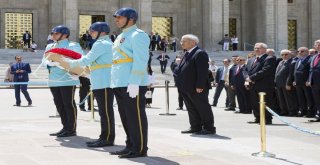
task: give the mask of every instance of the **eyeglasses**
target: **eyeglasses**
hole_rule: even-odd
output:
[[[262,48],[253,48],[256,50],[260,49]]]
[[[287,56],[289,54],[281,54],[281,56]]]
[[[241,60],[235,60],[238,61],[246,61],[243,59],[239,59]]]
[[[305,51],[302,50],[300,51],[297,52],[299,53],[303,53]]]

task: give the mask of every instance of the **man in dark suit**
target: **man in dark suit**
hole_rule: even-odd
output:
[[[29,63],[22,63],[22,57],[18,55],[16,56],[15,57],[16,63],[11,66],[11,74],[13,74],[14,75],[13,80],[13,82],[28,82],[29,80],[28,74],[31,73],[31,69]],[[20,90],[24,95],[27,101],[28,101],[28,105],[30,106],[32,105],[32,101],[27,90],[27,84],[16,84],[18,85],[14,85],[15,91],[16,104],[13,106],[21,106]]]
[[[30,42],[32,37],[31,36],[29,32],[30,31],[26,31],[23,35],[23,38],[24,46],[27,45],[28,45],[28,48],[30,48]]]
[[[223,89],[224,88],[226,92],[226,99],[225,106],[228,107],[229,103],[227,88],[225,85],[225,81],[227,78],[229,70],[229,66],[230,62],[229,59],[224,59],[223,62],[224,67],[219,67],[217,70],[215,78],[215,85],[216,87],[212,106],[217,106],[218,101],[221,93]]]
[[[317,54],[312,57],[312,59],[310,65],[310,71],[308,81],[306,84],[307,86],[311,86],[313,97],[316,109],[316,116],[315,114],[316,120],[310,120],[316,122],[320,122],[320,83],[320,53]],[[320,52],[320,40],[316,40],[314,46],[316,50],[316,51]]]
[[[181,57],[179,56],[177,56],[175,60],[175,61],[172,62],[170,66],[171,69],[174,74],[178,68],[179,65],[181,61]],[[178,103],[179,107],[175,110],[183,110],[183,98],[181,94],[181,90],[180,92],[179,88],[177,88],[178,94]],[[175,76],[174,78],[175,86],[177,86],[177,81]]]
[[[157,45],[157,50],[161,50],[160,44],[161,38],[161,37],[157,32],[154,37],[155,38],[155,42],[154,40],[156,47]]]
[[[237,95],[237,99],[239,106],[239,112],[234,112],[236,113],[252,114],[252,109],[250,103],[250,98],[249,100],[250,95],[249,91],[246,89],[244,84],[245,82],[245,78],[243,74],[243,71],[245,67],[246,59],[243,57],[238,57],[236,61],[237,61],[237,64],[235,68],[230,73],[229,84],[232,89],[236,91]]]
[[[313,117],[315,112],[314,111],[314,102],[313,100],[311,87],[306,86],[306,83],[308,79],[309,75],[311,59],[308,50],[308,48],[304,47],[300,47],[298,50],[298,56],[299,58],[296,63],[294,73],[294,80],[293,84],[296,88],[299,106],[298,115],[300,117],[306,115],[309,117]]]
[[[278,65],[276,69],[275,77],[275,81],[278,101],[281,109],[280,115],[285,116],[289,115],[289,113],[291,117],[296,111],[295,107],[296,109],[296,104],[295,100],[295,96],[292,92],[292,85],[289,80],[290,76],[289,78],[290,70],[295,67],[290,63],[292,62],[292,58],[289,50],[282,50],[281,52],[282,60]]]
[[[274,102],[273,94],[274,90],[274,81],[276,66],[276,58],[266,54],[267,45],[264,43],[256,43],[254,48],[256,57],[249,59],[248,63],[245,70],[246,80],[246,85],[249,84],[248,88],[250,89],[250,97],[253,110],[255,119],[254,121],[247,123],[260,123],[259,97],[259,93],[262,92],[266,93],[265,99],[266,103],[271,109]],[[270,113],[266,111],[266,124],[272,124],[272,117]]]
[[[235,89],[231,88],[230,84],[229,86],[230,81],[234,81],[231,79],[233,78],[232,73],[235,72],[237,65],[237,61],[236,61],[239,56],[237,55],[233,55],[231,61],[232,59],[232,63],[229,67],[229,70],[226,82],[225,83],[226,88],[227,86],[228,100],[229,104],[225,107],[228,107],[224,110],[229,111],[235,111],[236,103],[235,99],[236,97],[236,93]]]
[[[197,46],[199,40],[197,36],[191,34],[187,34],[182,37],[181,41],[181,45],[184,50],[186,50],[186,53],[178,67],[174,75],[177,81],[177,86],[181,92],[186,105],[189,117],[190,129],[180,132],[183,133],[210,134],[216,134],[216,129],[214,126],[214,120],[212,111],[208,99],[209,90],[210,84],[208,74],[208,60],[209,62],[208,54]]]
[[[161,70],[162,74],[165,73],[167,64],[168,63],[168,59],[170,59],[170,57],[166,54],[165,54],[164,50],[157,58],[160,62]]]

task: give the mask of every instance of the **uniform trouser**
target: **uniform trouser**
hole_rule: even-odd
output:
[[[314,101],[316,108],[316,118],[320,119],[320,100],[319,102],[320,98],[320,86],[312,86],[312,92]]]
[[[114,142],[115,136],[115,124],[113,107],[113,103],[114,97],[113,90],[110,88],[105,88],[103,89],[99,89],[93,90],[93,92],[97,101],[98,106],[99,110],[100,119],[101,129],[101,133],[99,139],[107,140],[109,142]]]
[[[27,85],[23,84],[24,85],[14,85],[15,91],[16,105],[20,105],[21,104],[20,89],[21,91],[24,95],[26,99],[29,103],[32,102],[32,101],[27,90]]]
[[[298,96],[299,110],[300,111],[303,113],[307,113],[308,110],[310,112],[308,113],[313,113],[314,109],[314,103],[312,95],[312,91],[310,87],[304,86],[296,86],[297,96]]]
[[[76,90],[75,86],[63,86],[59,87],[50,87],[51,92],[53,96],[54,102],[58,112],[61,118],[62,126],[63,124],[63,129],[67,131],[76,131],[77,122],[76,124],[77,116],[77,110],[76,105],[74,100],[75,88]]]
[[[81,85],[79,89],[79,94],[80,102],[82,102],[88,94],[90,91],[90,80],[87,78],[83,77],[79,77],[80,83]],[[91,96],[89,96],[87,100],[88,109],[92,108],[91,107]],[[85,103],[78,106],[81,108],[85,108]]]
[[[146,102],[145,95],[147,88],[146,86],[139,86],[139,94],[137,97],[133,98],[130,97],[127,91],[127,87],[121,87],[113,89],[118,105],[118,109],[123,126],[127,136],[126,143],[126,148],[134,152],[142,153],[146,153],[148,149],[147,145],[148,137],[148,123],[146,114],[145,110],[145,106]]]
[[[179,108],[183,108],[183,98],[180,90],[177,88],[178,90],[178,100]]]
[[[226,92],[227,97],[226,98],[226,103],[225,101],[226,108],[229,104],[229,102],[227,88],[225,85],[225,81],[224,80],[220,80],[222,81],[219,81],[217,86],[216,87],[214,96],[213,101],[213,105],[217,105],[219,98],[223,89],[224,88]]]
[[[232,89],[230,85],[227,87],[227,90],[229,103],[227,107],[231,108],[235,108],[236,107],[236,103],[235,99],[236,95],[236,91],[233,89]]]
[[[263,89],[256,89],[252,88],[254,89],[250,89],[250,98],[253,110],[254,117],[259,121],[260,119],[260,108],[259,101],[260,103],[259,96],[259,92],[264,92],[266,93],[265,98],[266,105],[272,109],[272,108],[274,101],[273,95],[274,91],[274,88],[267,89],[261,90]],[[272,120],[272,115],[266,110],[265,116],[266,114],[265,119],[268,121]]]
[[[200,93],[196,93],[196,91],[192,92],[182,91],[182,95],[188,112],[189,120],[190,125],[192,130],[201,130],[203,126],[203,128],[211,131],[214,127],[214,119],[211,107],[209,103],[208,97],[209,91],[207,90],[202,90],[204,91]]]

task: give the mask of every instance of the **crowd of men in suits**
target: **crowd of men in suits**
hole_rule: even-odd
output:
[[[235,94],[239,105],[239,110],[234,113],[252,114],[252,111],[256,120],[247,123],[260,123],[259,102],[259,92],[266,93],[265,99],[266,105],[280,115],[283,116],[317,118],[309,121],[320,122],[320,62],[319,64],[320,57],[319,53],[320,49],[320,39],[314,42],[314,49],[309,49],[306,47],[300,47],[297,51],[284,49],[280,51],[281,58],[276,58],[274,49],[268,49],[266,44],[262,43],[256,43],[254,49],[255,56],[248,58],[247,62],[245,57],[233,56],[232,59],[223,59],[224,66],[218,68],[215,74],[215,80],[214,85],[216,87],[212,105],[216,107],[222,90],[225,89],[227,94],[226,103],[226,111],[235,111]],[[266,111],[266,124],[272,124],[272,115]]]

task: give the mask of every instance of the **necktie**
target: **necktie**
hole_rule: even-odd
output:
[[[190,52],[186,52],[181,63],[186,61],[188,57],[189,53]]]
[[[314,61],[313,66],[314,67],[319,63],[320,55],[320,54],[318,54]]]
[[[236,72],[236,75],[238,75],[240,71],[240,65],[239,65]]]
[[[166,60],[165,59],[165,55],[163,53],[162,55],[162,61]]]
[[[281,61],[278,66],[277,65],[276,71],[277,73],[280,69],[280,67],[281,69],[285,61]]]
[[[302,61],[302,58],[299,58],[298,60],[297,69],[299,67]]]
[[[259,57],[256,57],[256,59],[253,64],[252,66],[254,67],[258,61],[259,59]]]

